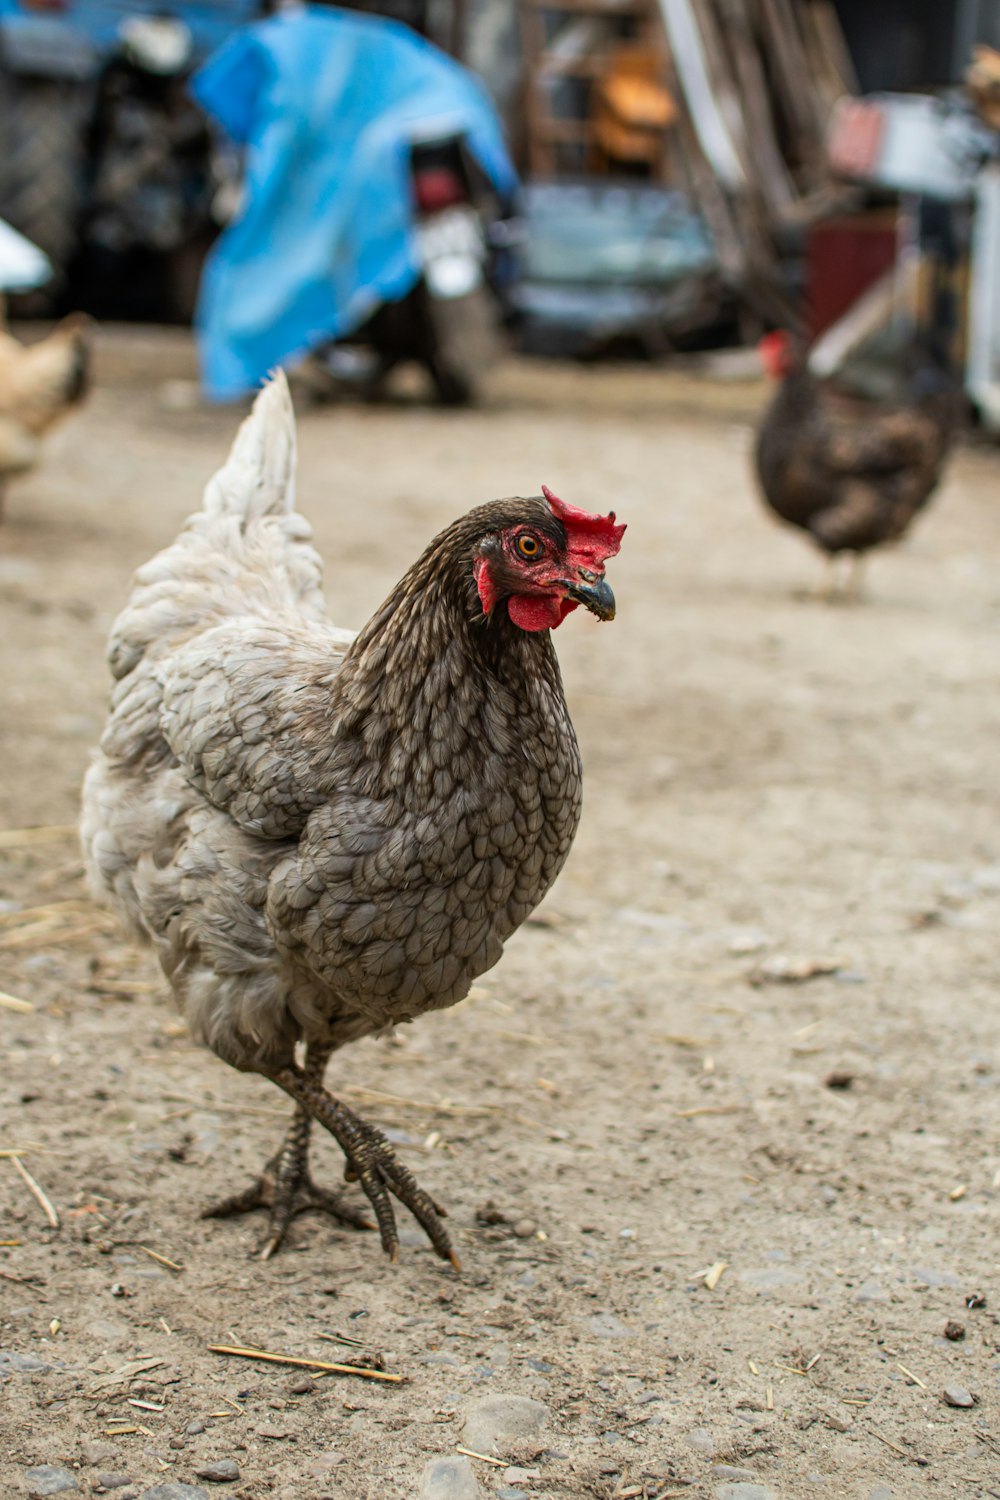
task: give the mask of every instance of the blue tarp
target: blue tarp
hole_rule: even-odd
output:
[[[247,146],[244,202],[239,216],[223,233],[205,266],[197,320],[204,387],[212,399],[234,399],[255,388],[271,369],[299,357],[323,341],[352,332],[378,304],[403,297],[420,275],[411,202],[409,147],[413,140],[462,133],[485,172],[503,193],[517,186],[495,111],[480,83],[457,63],[399,23],[335,10],[301,7],[242,29],[211,58],[191,81],[194,95],[236,143]]]

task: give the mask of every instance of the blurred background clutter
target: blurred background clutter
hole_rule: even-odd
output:
[[[311,392],[377,391],[400,363],[422,365],[430,395],[451,404],[476,399],[503,337],[529,355],[658,359],[683,351],[750,349],[768,329],[784,328],[824,351],[816,370],[872,395],[892,386],[892,360],[912,336],[933,337],[989,429],[1000,427],[1000,311],[994,291],[999,267],[1000,0],[943,0],[870,6],[855,0],[402,0],[344,8],[217,0],[192,5],[148,0],[0,0],[0,216],[47,257],[52,273],[14,296],[15,313],[44,317],[81,308],[101,318],[198,323],[205,392],[218,400],[247,394],[273,364],[298,365]]]

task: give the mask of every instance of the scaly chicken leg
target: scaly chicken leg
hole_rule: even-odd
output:
[[[327,1213],[339,1221],[359,1229],[371,1230],[377,1227],[366,1215],[336,1194],[313,1183],[308,1168],[308,1152],[313,1116],[299,1104],[282,1146],[268,1161],[258,1179],[245,1189],[206,1208],[201,1217],[227,1217],[263,1208],[269,1209],[269,1232],[261,1250],[261,1259],[266,1261],[280,1248],[293,1219],[301,1213],[311,1209]],[[331,1049],[312,1046],[307,1047],[303,1076],[320,1089]]]
[[[398,1257],[398,1236],[390,1194],[409,1209],[428,1235],[437,1254],[452,1263],[456,1270],[462,1269],[441,1219],[446,1213],[420,1186],[405,1166],[399,1162],[384,1135],[345,1107],[324,1088],[316,1070],[302,1069],[289,1065],[266,1075],[293,1098],[302,1113],[314,1119],[332,1134],[346,1155],[348,1176],[359,1180],[376,1216],[383,1248],[394,1263]]]

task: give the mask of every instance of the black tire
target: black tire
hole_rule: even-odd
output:
[[[65,281],[66,270],[76,249],[81,204],[85,130],[88,90],[75,81],[21,76],[0,67],[0,214],[48,255],[53,265],[54,278],[41,292],[45,300],[55,302]]]
[[[498,315],[492,294],[483,284],[464,297],[441,299],[426,293],[426,306],[431,335],[431,349],[426,360],[439,399],[443,404],[455,406],[472,404],[481,398],[484,381],[499,352]]]

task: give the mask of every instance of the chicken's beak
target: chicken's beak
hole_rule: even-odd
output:
[[[605,579],[581,569],[577,578],[566,582],[566,596],[574,602],[583,606],[596,616],[600,621],[609,621],[615,619],[616,603],[612,589]]]

